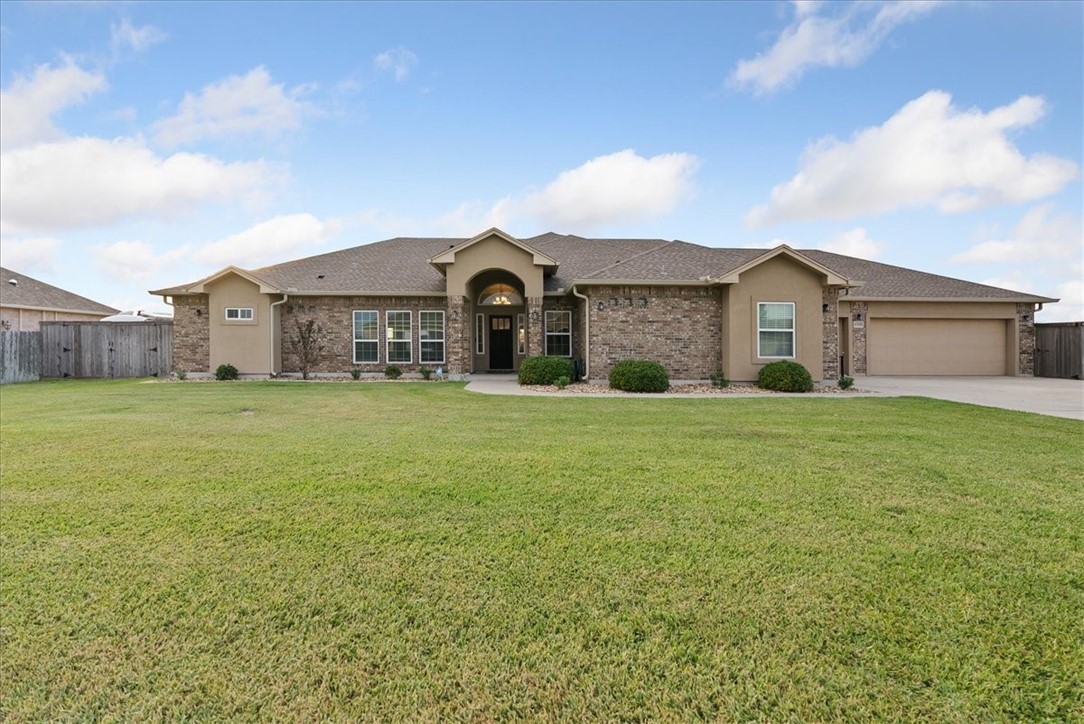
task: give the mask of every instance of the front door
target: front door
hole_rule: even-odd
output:
[[[489,348],[490,352],[490,370],[513,370],[513,329],[511,316],[495,316],[490,316]]]

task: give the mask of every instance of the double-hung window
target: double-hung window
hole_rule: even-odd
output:
[[[571,311],[546,311],[545,316],[545,341],[546,355],[554,356],[571,357]]]
[[[379,363],[378,312],[374,311],[354,311],[353,315],[354,335],[354,363]]]
[[[410,311],[386,311],[386,328],[387,359],[388,363],[412,363],[412,324]]]
[[[419,316],[419,333],[420,351],[419,362],[424,363],[445,363],[445,320],[443,311],[420,311]]]
[[[758,358],[795,358],[795,304],[791,302],[759,302],[758,307]]]

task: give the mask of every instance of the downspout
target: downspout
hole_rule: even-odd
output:
[[[590,380],[590,298],[577,292],[574,283],[571,288],[572,295],[585,300],[585,359],[584,380]]]
[[[270,308],[271,312],[270,316],[269,325],[270,332],[269,333],[269,353],[270,377],[275,378],[277,374],[274,369],[274,338],[275,334],[274,329],[274,308],[285,303],[288,299],[288,293],[283,293],[283,299],[277,302],[270,303]]]

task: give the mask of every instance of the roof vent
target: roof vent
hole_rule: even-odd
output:
[[[320,279],[324,279],[325,277],[325,275],[324,274],[320,274],[316,276],[318,277],[316,278]]]
[[[8,283],[13,286],[17,286],[18,284],[18,280],[16,279],[10,279],[9,278]]]

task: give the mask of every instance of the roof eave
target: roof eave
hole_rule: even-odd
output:
[[[964,302],[998,303],[1057,303],[1060,299],[1029,295],[1022,295],[1014,297],[928,297],[848,295],[839,298],[840,302],[849,301],[871,302],[875,301],[888,302],[951,302],[955,303]]]

